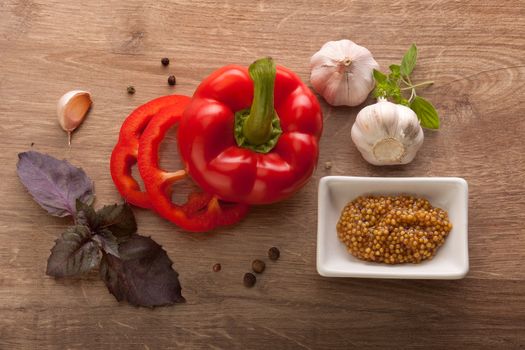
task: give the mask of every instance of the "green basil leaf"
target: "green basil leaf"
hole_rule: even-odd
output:
[[[386,82],[387,78],[387,76],[378,70],[374,69],[373,68],[373,73],[374,79],[375,79],[377,83],[382,83]]]
[[[440,125],[440,121],[436,110],[432,104],[427,100],[417,95],[410,105],[410,108],[415,112],[419,119],[422,127],[430,129],[439,129]]]
[[[380,86],[376,86],[372,94],[374,98],[385,97],[386,97],[386,93],[384,89],[381,87]]]
[[[401,74],[405,76],[409,76],[412,72],[416,64],[417,58],[417,48],[415,44],[412,44],[411,46],[404,56],[401,63],[400,70]]]
[[[402,98],[402,94],[400,88],[397,84],[390,84],[389,87],[387,96],[391,98],[397,103],[400,103],[397,101]]]
[[[400,74],[400,65],[394,64],[393,64],[389,66],[389,68],[393,75],[394,74]]]
[[[390,68],[391,72],[388,76],[388,79],[391,84],[391,85],[395,85],[397,86],[399,85],[399,81],[401,76],[400,71],[400,66],[398,65],[391,65]]]
[[[373,92],[373,96],[376,98],[383,97],[389,97],[390,95],[389,93],[391,89],[390,83],[387,81],[383,82],[378,82]]]
[[[399,102],[398,103],[405,106],[409,107],[410,104],[408,100],[404,98],[401,98]]]
[[[405,106],[409,106],[409,103],[407,99],[405,98],[400,94],[398,95],[393,95],[393,99],[395,103],[400,104]]]

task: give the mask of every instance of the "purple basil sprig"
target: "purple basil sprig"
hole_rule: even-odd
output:
[[[97,211],[93,208],[93,183],[82,169],[73,166],[65,160],[60,160],[42,153],[31,151],[19,154],[17,173],[22,183],[37,202],[52,215],[62,217],[70,215],[75,218],[75,225],[71,226],[56,240],[47,264],[46,274],[57,278],[79,276],[98,267],[100,277],[118,301],[126,301],[132,305],[151,307],[185,302],[178,277],[178,273],[173,269],[172,262],[164,249],[149,237],[138,235],[136,220],[130,206],[126,203],[105,206]]]

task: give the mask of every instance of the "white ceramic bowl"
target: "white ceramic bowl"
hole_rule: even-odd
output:
[[[318,200],[317,270],[320,275],[330,277],[394,278],[411,279],[459,279],[464,277],[469,270],[468,251],[468,185],[464,179],[451,177],[438,177],[390,178],[366,177],[327,176],[320,179]],[[442,208],[448,212],[453,228],[443,245],[439,249],[433,259],[417,264],[405,264],[391,265],[368,262],[357,259],[347,252],[346,247],[337,237],[336,225],[342,210],[346,204],[361,195],[378,194],[390,195],[407,194],[424,197],[430,201],[433,206]]]

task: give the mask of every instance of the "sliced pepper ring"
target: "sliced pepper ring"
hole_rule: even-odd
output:
[[[116,187],[123,198],[129,203],[142,208],[151,208],[149,197],[146,191],[141,191],[140,186],[136,180],[132,177],[132,168],[137,162],[139,139],[142,133],[154,115],[164,108],[173,105],[183,105],[184,107],[188,104],[190,99],[186,96],[174,95],[168,95],[152,100],[136,108],[126,119],[121,127],[118,141],[113,150],[111,155],[110,168],[111,175]]]
[[[152,118],[140,138],[138,156],[138,167],[149,197],[152,208],[162,217],[189,231],[199,232],[208,231],[220,226],[230,225],[238,222],[247,214],[249,206],[245,204],[223,202],[216,196],[208,193],[195,191],[189,194],[186,204],[180,205],[171,202],[171,190],[174,183],[186,177],[187,173],[184,169],[173,172],[166,172],[159,167],[159,147],[169,129],[179,123],[185,108],[180,103],[163,109]]]

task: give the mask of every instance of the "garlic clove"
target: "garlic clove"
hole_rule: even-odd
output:
[[[91,94],[89,92],[80,90],[74,90],[66,93],[60,98],[57,104],[57,114],[59,123],[63,130],[68,133],[68,144],[71,145],[71,134],[84,120],[92,104]]]

